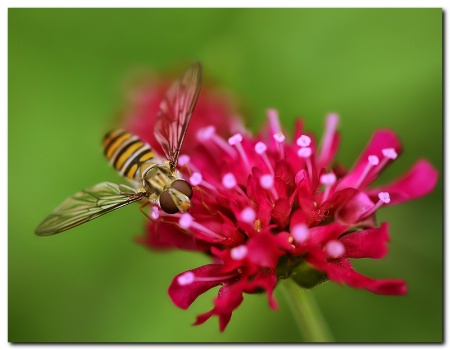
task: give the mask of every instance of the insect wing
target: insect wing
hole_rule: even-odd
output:
[[[170,87],[161,103],[154,129],[156,139],[160,143],[171,166],[176,167],[178,158],[185,134],[193,112],[200,91],[202,78],[202,69],[200,63],[197,62],[192,65],[181,78],[180,78]]]
[[[55,234],[69,229],[79,225],[124,206],[140,200],[146,195],[142,192],[139,192],[131,187],[124,185],[107,182],[103,182],[73,195],[60,204],[39,226],[34,233],[40,236],[46,236]]]

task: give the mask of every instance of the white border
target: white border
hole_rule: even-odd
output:
[[[353,7],[386,8],[400,7],[405,8],[443,8],[445,13],[445,6],[443,1],[388,1],[384,0],[372,1],[365,1],[363,5],[360,1],[327,1],[321,0],[296,2],[283,0],[273,1],[264,0],[252,1],[229,1],[217,0],[212,3],[197,0],[186,2],[172,0],[160,1],[144,1],[140,0],[116,1],[107,1],[89,0],[60,2],[56,1],[45,1],[19,0],[15,1],[5,0],[0,7],[2,21],[0,41],[0,47],[3,52],[1,58],[2,76],[7,77],[8,71],[7,64],[8,50],[7,34],[8,28],[8,8],[22,7],[39,8],[45,7],[76,8],[105,8],[116,7],[120,8],[143,7],[186,7],[187,3],[191,7],[267,7],[271,8],[288,7],[317,8],[349,8]],[[7,236],[7,199],[8,191],[7,172],[2,172],[2,183],[5,187],[3,191],[6,195],[1,203],[2,207],[1,213],[5,229],[3,245],[3,252],[5,252],[4,263],[0,271],[2,280],[6,282],[3,286],[7,286],[7,251],[8,247]],[[6,78],[0,88],[2,99],[0,104],[2,116],[1,135],[1,142],[2,150],[7,150],[8,131],[7,114],[7,89],[8,83]],[[7,288],[1,288],[1,295],[0,312],[3,316],[0,322],[2,331],[1,335],[4,340],[1,344],[7,343],[7,331],[8,327],[7,318]],[[6,165],[4,169],[7,169],[7,151],[1,153],[1,163]],[[73,347],[94,348],[100,345],[69,345]],[[450,208],[445,204],[445,218],[450,217]],[[447,47],[447,38],[444,21],[444,48]],[[445,164],[449,164],[450,156],[445,151]],[[129,345],[115,345],[116,349],[128,348]],[[448,121],[445,126],[445,131],[448,136],[450,130]],[[52,345],[53,350],[65,347],[64,345]],[[447,100],[448,90],[444,89],[444,99]],[[394,347],[394,345],[383,345],[383,349]],[[446,321],[444,334],[449,334]],[[163,347],[168,348],[164,345],[151,345],[157,348]],[[307,349],[313,345],[298,345]],[[445,174],[449,175],[447,167],[445,167]],[[446,81],[446,73],[443,80]],[[449,180],[447,175],[445,180]],[[445,242],[449,241],[448,237]],[[447,63],[447,58],[444,63]]]

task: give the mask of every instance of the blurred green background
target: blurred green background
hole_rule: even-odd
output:
[[[8,124],[9,186],[8,218],[9,222],[9,342],[296,342],[302,340],[280,290],[275,290],[280,310],[271,312],[264,295],[247,295],[224,333],[219,333],[216,317],[199,327],[191,326],[197,314],[210,309],[217,289],[202,295],[187,312],[173,306],[166,291],[175,274],[209,262],[205,257],[185,252],[152,252],[134,243],[132,239],[143,231],[144,218],[136,206],[130,206],[66,233],[47,238],[36,237],[33,232],[42,219],[65,197],[85,187],[105,180],[120,181],[103,157],[100,140],[124,102],[123,81],[135,67],[146,67],[163,72],[189,65],[196,58],[203,62],[206,79],[218,82],[238,96],[250,129],[257,130],[265,120],[264,111],[269,107],[278,108],[284,126],[290,128],[295,117],[304,116],[307,130],[322,134],[325,113],[335,111],[341,115],[342,144],[337,158],[350,167],[376,128],[390,128],[398,134],[406,151],[382,177],[381,182],[388,181],[407,170],[420,157],[426,157],[442,172],[442,9],[9,9],[9,120]],[[381,210],[378,220],[391,222],[391,241],[388,257],[380,261],[359,261],[355,263],[360,272],[376,278],[403,278],[408,282],[409,294],[403,297],[380,296],[330,283],[315,288],[313,292],[336,340],[342,342],[438,342],[443,340],[442,211],[442,182],[441,178],[435,191],[426,198]]]

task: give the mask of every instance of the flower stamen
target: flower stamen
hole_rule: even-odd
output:
[[[266,153],[267,147],[263,142],[257,142],[254,147],[256,153],[261,156],[272,176],[274,176],[274,171],[269,159]]]
[[[344,245],[340,242],[336,240],[332,240],[332,241],[327,242],[324,248],[325,252],[328,256],[329,257],[335,259],[342,257],[345,253],[345,249]]]
[[[189,271],[186,272],[178,276],[177,280],[179,285],[183,286],[192,284],[195,280],[195,276],[193,272]]]
[[[365,179],[366,179],[370,172],[373,167],[379,164],[379,158],[375,155],[369,155],[368,158],[368,162],[361,175],[358,181],[356,182],[355,187],[357,189],[359,188]]]
[[[254,209],[250,207],[246,207],[240,214],[240,218],[243,222],[251,224],[255,221],[256,215],[256,213]]]
[[[188,271],[178,276],[177,281],[180,286],[184,286],[189,285],[195,282],[209,282],[224,281],[235,277],[239,275],[236,273],[221,276],[213,277],[197,277],[192,271]]]
[[[312,172],[313,174],[312,164],[310,158],[312,154],[312,148],[310,147],[302,147],[304,148],[300,148],[297,153],[298,157],[303,158],[304,158],[307,166],[307,170],[309,174],[310,180],[312,180]]]
[[[385,166],[389,160],[394,160],[398,157],[398,153],[396,152],[394,148],[386,148],[381,150],[384,157],[382,159],[378,165],[377,169],[376,170],[377,173],[381,171]]]
[[[301,135],[297,140],[296,142],[299,147],[308,147],[310,146],[312,141],[310,137],[306,135]]]
[[[228,144],[232,146],[235,146],[239,154],[247,169],[248,173],[251,173],[251,167],[247,156],[241,143],[243,138],[242,139],[242,134],[238,133],[231,136],[228,140]]]
[[[324,157],[325,159],[331,150],[333,142],[333,139],[336,132],[337,126],[339,120],[339,116],[336,114],[332,113],[326,116],[326,127],[323,138],[322,139],[321,150],[318,158],[319,162],[323,162]]]
[[[294,239],[297,243],[303,243],[308,239],[310,235],[308,227],[304,224],[297,224],[291,228],[291,233]]]
[[[232,173],[227,173],[223,176],[222,181],[222,185],[227,189],[232,189],[234,188],[240,194],[244,197],[248,198],[247,196],[239,186],[235,177]]]
[[[269,126],[272,134],[275,134],[281,132],[281,130],[278,113],[277,110],[273,109],[268,109],[267,112],[267,116],[269,120]]]
[[[366,218],[370,216],[377,210],[382,206],[385,204],[388,204],[390,201],[390,196],[388,192],[380,192],[378,195],[379,200],[375,205],[360,216],[359,220],[365,219]]]
[[[231,249],[230,254],[233,260],[240,260],[244,259],[248,252],[248,248],[244,245],[240,245]]]
[[[197,132],[197,139],[202,143],[211,140],[222,150],[230,156],[234,158],[236,155],[234,150],[226,141],[216,134],[216,131],[214,126],[210,125],[201,129]]]
[[[333,173],[331,172],[327,174],[323,174],[320,178],[320,180],[321,184],[325,186],[325,189],[322,201],[322,203],[326,201],[328,198],[330,189],[332,186],[336,181],[336,175]]]
[[[152,219],[157,220],[159,217],[159,207],[155,205],[153,207],[152,205],[152,210],[151,215],[150,215]]]
[[[274,186],[274,178],[273,176],[269,174],[265,174],[260,177],[259,182],[261,186],[262,187],[267,190],[270,190],[276,202],[277,199],[278,200],[279,197],[277,192]]]
[[[206,227],[198,222],[194,221],[193,217],[188,213],[184,213],[179,216],[179,220],[178,222],[179,226],[185,230],[194,229],[198,230],[199,231],[203,234],[212,239],[219,240],[223,240],[224,238]]]
[[[284,144],[283,144],[286,138],[284,134],[280,131],[273,135],[274,140],[277,142],[279,154],[281,159],[284,159],[285,155]]]
[[[186,165],[190,162],[190,158],[189,155],[185,154],[183,154],[179,156],[178,161],[178,165],[182,167],[182,166]]]
[[[201,173],[198,172],[194,172],[191,176],[189,180],[190,184],[193,186],[197,186],[201,184],[203,180],[202,177]]]
[[[199,186],[201,185],[211,191],[217,194],[218,193],[217,189],[213,185],[208,182],[204,180],[200,172],[194,172],[189,179],[190,184],[193,186]]]

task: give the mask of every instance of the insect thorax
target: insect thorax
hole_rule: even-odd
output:
[[[170,187],[173,182],[178,178],[170,169],[170,168],[164,165],[152,163],[151,165],[142,172],[142,184],[144,188],[148,194],[150,198],[158,198],[163,191]]]

